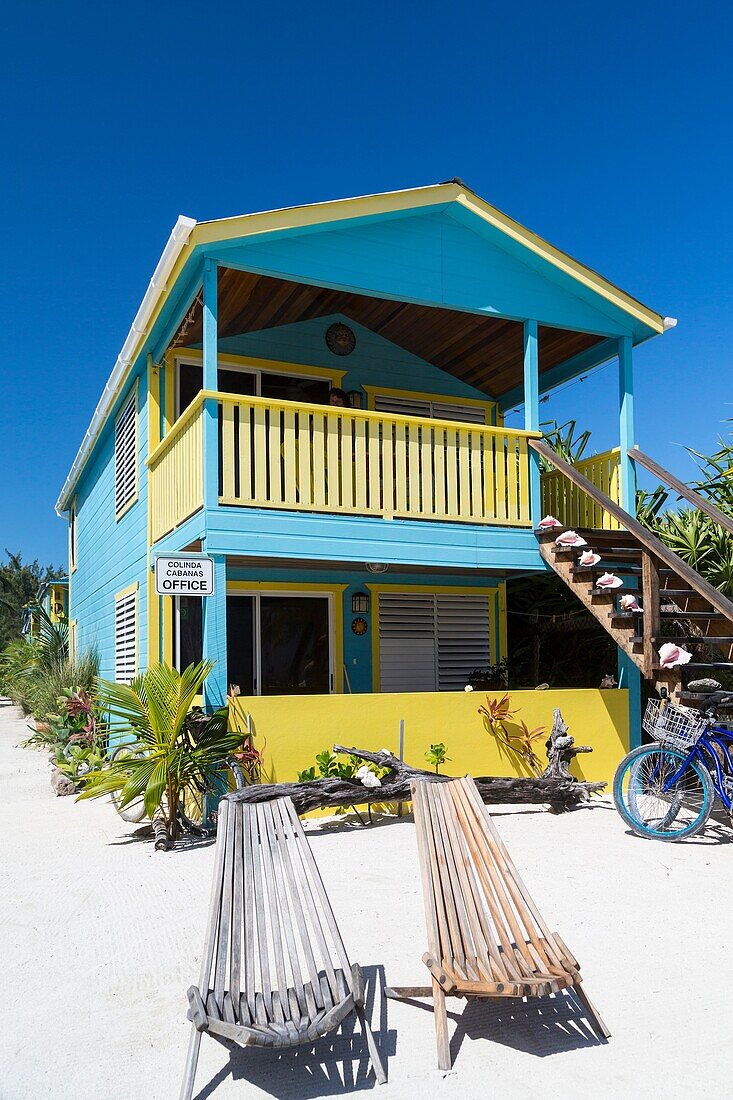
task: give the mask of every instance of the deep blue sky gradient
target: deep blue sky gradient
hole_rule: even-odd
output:
[[[725,418],[733,415],[733,293],[730,8],[709,4],[429,3],[132,3],[124,5],[34,3],[7,7],[0,38],[2,269],[0,448],[0,545],[41,559],[66,560],[66,527],[52,507],[177,213],[202,219],[437,182],[458,175],[493,203],[664,314],[679,317],[679,328],[637,351],[637,439],[642,446],[683,477],[694,470],[681,445],[711,450]],[[593,429],[596,450],[617,442],[615,369],[606,368],[595,378],[571,386],[542,407],[546,418],[574,418]]]

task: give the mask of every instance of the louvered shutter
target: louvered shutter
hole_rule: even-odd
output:
[[[481,424],[486,424],[485,409],[479,405],[468,405],[457,402],[438,402],[427,399],[376,394],[374,398],[375,411],[394,414]]]
[[[489,665],[491,650],[489,604],[487,595],[405,593],[379,593],[380,683],[382,692],[462,690],[471,671]]]
[[[136,438],[137,406],[137,390],[135,386],[124,404],[117,417],[115,425],[115,512],[117,516],[135,496],[137,490]]]
[[[486,409],[478,405],[467,405],[450,402],[432,402],[432,414],[433,418],[455,421],[459,421],[486,425]]]
[[[115,680],[120,683],[130,683],[136,675],[136,614],[137,592],[133,591],[115,600]]]
[[[490,625],[488,597],[484,595],[467,595],[437,594],[436,599],[438,651],[438,690],[464,690],[470,671],[479,668],[486,668],[490,662]]]
[[[437,690],[437,674],[435,656],[435,618],[434,597],[429,594],[405,593],[379,593],[380,674],[381,692],[433,691]]]

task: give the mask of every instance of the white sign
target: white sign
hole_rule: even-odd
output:
[[[205,555],[189,554],[182,554],[174,556],[160,556],[155,559],[155,592],[159,595],[211,596],[214,591],[214,561]]]

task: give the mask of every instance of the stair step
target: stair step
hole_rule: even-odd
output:
[[[694,597],[700,599],[706,599],[702,596],[694,589],[689,588],[683,589],[660,588],[660,599],[662,596],[673,597]]]
[[[689,670],[696,669],[710,669],[729,670],[733,669],[733,662],[718,662],[714,661],[708,662],[696,662],[692,661],[682,667]]]
[[[719,618],[723,617],[716,612],[703,612],[699,611],[687,612],[670,612],[660,611],[660,616],[664,618],[700,618],[704,619]],[[641,609],[640,611],[615,611],[610,613],[610,618],[615,619],[629,620],[634,616],[642,613]],[[621,592],[621,590],[616,590],[616,592]]]

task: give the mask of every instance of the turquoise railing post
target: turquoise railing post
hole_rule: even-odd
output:
[[[204,265],[203,284],[203,390],[208,391],[218,391],[218,269],[216,261],[207,258]],[[204,509],[217,508],[219,501],[218,434],[218,403],[213,399],[208,399],[204,402],[203,415],[203,501]]]
[[[226,586],[227,582],[226,555],[212,554],[214,565],[214,594],[203,598],[203,658],[214,662],[214,667],[204,684],[204,706],[207,713],[225,705],[228,685],[227,676],[227,641]]]
[[[525,320],[523,328],[524,399],[525,421],[524,428],[529,431],[539,431],[539,376],[538,353],[538,326],[536,320]],[[536,451],[530,450],[528,458],[529,462],[530,514],[533,526],[537,527],[541,517],[540,459]]]
[[[618,344],[619,376],[619,430],[620,452],[620,504],[631,516],[636,517],[636,474],[635,465],[628,453],[635,443],[634,430],[632,343],[631,337],[622,337]],[[629,691],[630,749],[641,745],[641,672],[631,659],[619,647],[618,652],[619,680]]]
[[[636,517],[636,474],[635,465],[628,453],[635,444],[634,431],[633,372],[632,361],[632,337],[622,337],[619,341],[618,349],[619,371],[619,429],[620,451],[620,504],[631,516]]]

